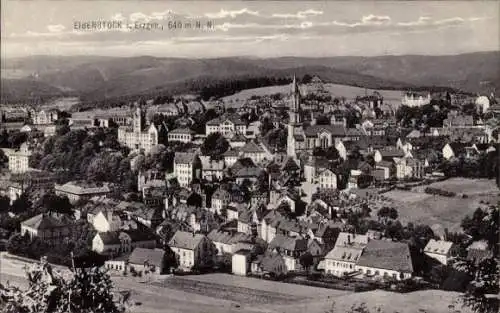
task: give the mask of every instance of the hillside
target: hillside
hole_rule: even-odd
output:
[[[295,73],[299,78],[306,74],[317,75],[325,82],[374,89],[390,89],[395,90],[436,86],[452,88],[474,93],[490,92],[495,87],[500,89],[500,52],[486,52],[448,56],[410,56],[351,57],[311,58],[288,57],[264,59],[250,58],[190,59],[176,58],[162,58],[146,56],[125,58],[90,56],[57,57],[43,56],[6,60],[2,60],[2,83],[8,77],[5,73],[16,73],[18,78],[22,72],[30,75],[17,82],[10,80],[5,82],[12,87],[2,89],[2,98],[13,99],[33,96],[69,92],[80,97],[85,101],[93,101],[112,100],[120,97],[192,91],[197,93],[204,85],[219,81],[267,77],[289,78]]]

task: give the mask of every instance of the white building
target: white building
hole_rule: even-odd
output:
[[[171,239],[168,244],[170,248],[175,254],[178,260],[179,268],[186,270],[190,270],[194,265],[199,266],[208,265],[214,261],[215,253],[215,248],[214,246],[207,237],[201,234],[197,234],[181,231],[177,231]]]
[[[425,105],[430,104],[431,98],[431,96],[429,92],[424,98],[424,96],[413,93],[405,93],[402,99],[402,104],[403,106],[414,107],[420,107]]]
[[[194,153],[176,152],[174,160],[174,173],[181,187],[185,187],[189,185],[194,178],[200,178],[201,174],[201,162],[198,156]]]
[[[386,279],[403,280],[411,278],[413,273],[413,266],[410,251],[407,243],[395,242],[384,240],[370,240],[363,250],[363,252],[356,263],[355,269],[366,279]]]
[[[238,116],[232,115],[228,116],[222,116],[207,122],[206,125],[206,134],[207,136],[213,133],[221,133],[225,138],[229,139],[233,137],[236,133],[242,134],[246,134],[247,126]]]
[[[3,149],[4,153],[8,158],[8,165],[10,173],[26,173],[29,169],[29,158],[31,155],[31,151],[28,146],[27,143],[23,143],[18,150],[10,149]]]
[[[355,265],[364,249],[368,243],[368,236],[345,232],[341,232],[338,236],[334,247],[325,257],[325,273],[328,274],[340,277],[355,272]]]
[[[168,137],[168,141],[171,142],[178,142],[187,143],[192,142],[194,137],[195,133],[194,131],[188,128],[177,128],[169,132]]]
[[[112,211],[100,211],[92,220],[92,224],[95,230],[99,232],[104,232],[115,231],[119,229],[121,225],[121,221],[119,217],[115,215],[114,215]]]
[[[166,127],[162,125],[158,127],[153,124],[146,126],[145,123],[145,114],[139,106],[135,112],[133,118],[133,127],[122,126],[118,128],[118,141],[122,144],[133,150],[143,149],[148,154],[154,146],[158,145],[162,136],[165,136],[166,131]]]
[[[70,202],[74,203],[80,200],[87,200],[93,197],[100,196],[107,197],[105,196],[111,192],[111,190],[106,182],[100,185],[83,182],[69,182],[65,184],[61,185],[55,184],[55,191],[56,195],[63,196],[67,196]]]
[[[337,189],[337,176],[333,171],[329,169],[324,169],[326,170],[321,171],[318,177],[318,179],[319,185],[321,189]]]
[[[49,111],[44,110],[38,111],[33,110],[29,113],[31,114],[33,124],[38,125],[42,125],[51,124],[58,120],[58,114],[57,110],[47,110]]]
[[[441,240],[437,240],[431,239],[427,244],[424,249],[424,254],[438,261],[443,265],[447,265],[449,260],[453,257],[455,252],[456,248],[453,242]]]

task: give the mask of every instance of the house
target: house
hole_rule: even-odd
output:
[[[451,142],[453,143],[447,143],[442,149],[443,158],[447,160],[450,160],[451,158],[458,157],[460,154],[465,153],[465,145],[461,143],[455,142]]]
[[[244,134],[246,133],[247,127],[246,123],[241,120],[239,116],[235,115],[226,115],[214,119],[206,123],[206,134],[207,136],[213,133],[218,133],[222,134],[225,138],[229,139],[233,137],[236,133]]]
[[[32,192],[43,190],[47,191],[53,189],[55,182],[56,178],[54,174],[50,172],[35,170],[31,170],[24,173],[12,174],[9,182],[8,191],[8,195],[11,202],[12,203],[28,190]]]
[[[123,230],[104,232],[97,233],[92,240],[92,250],[99,254],[115,256],[131,252],[135,248],[139,247],[144,248],[156,248],[156,238],[152,233],[147,230],[141,229],[129,229],[127,230]]]
[[[325,169],[319,172],[318,179],[319,185],[321,189],[328,189],[332,190],[337,189],[337,175],[330,169]]]
[[[105,211],[99,211],[92,219],[92,224],[95,230],[99,232],[105,232],[114,231],[118,230],[121,226],[121,219],[115,214],[110,209]]]
[[[118,142],[133,150],[143,149],[145,153],[149,153],[153,147],[159,144],[166,135],[167,130],[165,125],[156,125],[152,123],[147,127],[145,119],[146,121],[145,111],[139,106],[134,113],[133,118],[133,127],[125,126],[120,126],[118,129]]]
[[[239,149],[243,154],[243,157],[248,158],[249,158],[256,164],[258,164],[262,162],[268,158],[270,158],[262,147],[254,142],[249,142]]]
[[[176,142],[189,143],[193,141],[194,136],[196,133],[192,130],[188,128],[178,128],[174,129],[168,133],[168,141],[171,142]]]
[[[415,178],[422,178],[425,174],[424,170],[424,166],[423,162],[417,159],[403,157],[405,158],[394,158],[396,170],[396,176],[398,179]]]
[[[247,243],[248,247],[246,248],[250,248],[252,237],[246,233],[226,231],[218,229],[214,229],[206,236],[215,246],[217,250],[217,255],[220,256],[224,254],[232,254],[236,251],[241,249],[243,244]]]
[[[232,167],[242,155],[242,152],[238,149],[230,149],[223,154],[224,160],[225,165],[228,167]]]
[[[242,158],[237,160],[229,170],[230,173],[233,178],[235,178],[237,184],[242,184],[244,180],[248,180],[254,183],[258,181],[263,171],[260,167],[256,166],[253,161],[249,158]]]
[[[232,255],[231,263],[232,271],[234,275],[242,276],[246,276],[247,274],[250,270],[251,250],[245,249],[241,249],[237,251]]]
[[[236,148],[240,148],[246,145],[247,141],[247,139],[243,134],[237,133],[229,140],[229,144],[233,149]]]
[[[211,211],[213,212],[217,212],[220,216],[222,208],[228,206],[231,201],[231,194],[227,189],[225,186],[221,185],[217,189],[212,195],[211,204]]]
[[[5,148],[1,150],[3,150],[8,159],[8,168],[11,173],[26,173],[29,169],[29,159],[32,153],[27,143],[23,143],[18,150]]]
[[[161,249],[135,248],[132,252],[128,258],[128,266],[132,272],[132,270],[138,273],[146,273],[163,274],[165,267],[165,250]]]
[[[21,222],[21,235],[27,235],[32,239],[36,237],[42,241],[50,245],[56,245],[62,243],[66,240],[70,240],[81,234],[86,224],[85,220],[75,220],[67,216],[68,215],[43,213]]]
[[[393,162],[385,161],[381,161],[375,164],[375,169],[372,173],[372,174],[376,180],[381,180],[381,181],[389,179],[394,173],[395,171],[395,166]]]
[[[325,257],[325,263],[324,265],[325,273],[341,277],[347,275],[356,271],[355,266],[364,249],[368,243],[368,237],[365,235],[361,235],[353,233],[340,232],[335,243],[334,247]]]
[[[202,178],[208,181],[214,181],[221,180],[223,179],[224,171],[224,160],[214,160],[209,156],[200,156],[201,163],[202,169]]]
[[[70,202],[74,203],[81,200],[88,200],[93,197],[99,196],[106,197],[111,191],[107,183],[97,184],[99,183],[91,183],[83,181],[73,181],[62,185],[55,184],[55,191],[56,195],[61,196],[67,196]]]
[[[395,242],[384,240],[370,240],[367,244],[356,263],[355,270],[357,271],[366,278],[403,280],[411,278],[413,273],[413,266],[409,248],[407,243]]]
[[[54,125],[48,125],[50,126],[46,126],[43,131],[44,137],[50,137],[55,135],[56,133],[57,127]]]
[[[205,235],[192,233],[183,231],[177,231],[171,239],[168,244],[171,249],[175,254],[178,260],[179,267],[184,270],[190,270],[194,267],[198,266],[199,267],[210,266],[214,263],[215,253],[215,247]]]
[[[449,260],[454,256],[456,252],[456,248],[453,242],[441,240],[430,239],[424,249],[424,254],[438,261],[443,265],[447,265]]]
[[[197,154],[189,152],[176,152],[174,159],[174,172],[181,187],[189,186],[193,179],[199,179],[201,175],[201,162]]]
[[[282,276],[288,272],[286,263],[282,255],[275,253],[265,253],[267,254],[257,256],[257,258],[251,262],[251,273],[259,275],[270,274],[276,277]]]
[[[291,271],[300,270],[302,267],[299,261],[300,256],[305,253],[308,249],[308,244],[306,239],[299,238],[295,237],[291,237],[279,234],[277,234],[269,244],[268,249],[273,252],[281,255],[285,262],[286,267],[287,271]]]

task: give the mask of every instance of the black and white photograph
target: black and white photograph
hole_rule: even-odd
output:
[[[25,0],[0,0],[1,59],[0,112],[0,313],[499,313],[500,105],[500,0],[470,1],[283,1]]]

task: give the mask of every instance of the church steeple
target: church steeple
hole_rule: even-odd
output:
[[[290,101],[289,114],[289,122],[287,127],[288,131],[287,138],[287,154],[295,159],[297,157],[296,150],[296,144],[295,136],[301,132],[300,99],[300,90],[297,83],[296,77],[294,74],[291,89]]]

